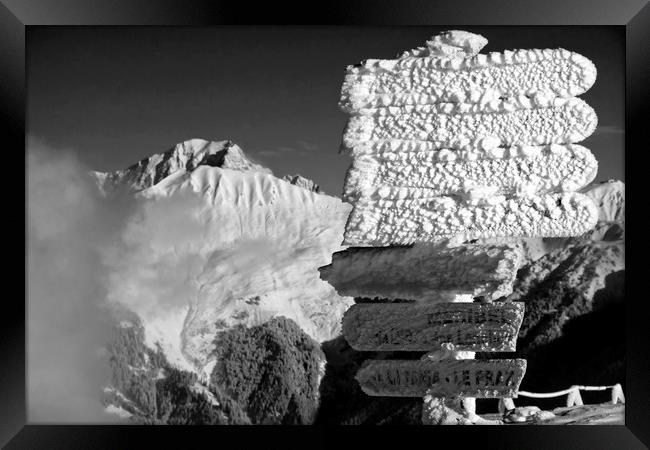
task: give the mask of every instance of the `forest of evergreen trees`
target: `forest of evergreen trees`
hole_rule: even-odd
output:
[[[136,320],[116,326],[113,338],[107,347],[112,375],[112,384],[104,393],[104,403],[118,406],[132,414],[131,421],[142,424],[204,424],[208,425],[247,424],[305,424],[314,421],[318,402],[318,383],[324,359],[320,346],[308,336],[290,319],[279,317],[259,326],[250,328],[239,326],[219,334],[215,342],[218,360],[207,388],[216,401],[208,399],[196,386],[199,381],[197,375],[171,366],[160,348],[153,350],[145,346],[143,326]]]

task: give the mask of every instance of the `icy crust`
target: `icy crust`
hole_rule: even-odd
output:
[[[430,142],[441,148],[457,148],[464,142],[471,142],[487,138],[499,140],[503,146],[573,143],[581,141],[593,133],[597,125],[597,117],[595,111],[582,100],[576,98],[551,100],[553,104],[558,106],[536,106],[530,102],[517,103],[497,100],[484,105],[463,103],[459,104],[448,103],[444,104],[381,108],[374,110],[372,115],[350,116],[343,135],[342,151],[352,151],[356,153],[373,149],[373,144],[378,143],[380,148],[385,148],[392,140]],[[355,146],[361,146],[364,150],[356,150]]]
[[[477,54],[488,42],[486,38],[480,35],[461,30],[449,30],[435,35],[429,40],[426,41],[426,47],[420,47],[403,53],[399,58],[404,58],[412,56],[418,57],[425,56],[447,56],[456,55],[471,56]]]
[[[587,91],[595,82],[597,71],[593,63],[583,55],[563,49],[520,49],[515,51],[493,52],[468,56],[463,51],[448,55],[420,56],[422,52],[413,56],[407,56],[393,60],[368,59],[360,64],[348,67],[344,78],[339,105],[342,110],[353,113],[362,108],[377,107],[391,105],[398,106],[418,104],[432,104],[442,102],[465,102],[480,97],[487,85],[497,91],[500,97],[510,97],[522,94],[544,93],[557,97],[577,96]]]
[[[369,246],[406,245],[418,242],[439,242],[446,239],[459,242],[480,238],[503,237],[565,237],[579,235],[594,227],[598,218],[598,209],[589,197],[576,193],[563,193],[538,196],[524,196],[507,199],[503,196],[491,196],[475,199],[462,199],[446,196],[429,199],[376,200],[363,198],[358,201],[348,219],[343,244],[353,246]]]
[[[362,248],[349,248],[345,251],[334,253],[331,264],[319,269],[321,278],[333,286],[340,296],[388,299],[412,300],[423,303],[432,303],[448,301],[458,295],[470,295],[474,297],[483,297],[489,301],[512,293],[512,284],[522,260],[522,255],[516,246],[504,245],[465,245],[448,248],[442,245],[419,244],[412,247]]]
[[[575,191],[589,184],[596,176],[598,164],[591,152],[583,146],[570,144],[564,145],[553,144],[546,146],[515,146],[507,148],[499,147],[487,150],[445,150],[425,152],[390,152],[378,154],[361,155],[355,158],[347,173],[344,187],[343,200],[353,203],[363,196],[373,200],[386,199],[425,199],[443,195],[462,194],[478,187],[489,186],[493,195],[515,195],[521,193],[545,193]]]

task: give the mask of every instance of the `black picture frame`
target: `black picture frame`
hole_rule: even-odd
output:
[[[645,189],[637,183],[644,178],[633,175],[638,166],[632,158],[647,152],[641,140],[648,116],[650,53],[650,7],[645,0],[562,0],[426,1],[420,0],[384,1],[332,1],[320,4],[303,3],[299,7],[273,3],[258,6],[247,2],[223,2],[203,0],[0,0],[0,125],[6,152],[25,146],[26,110],[25,31],[30,26],[158,25],[171,26],[259,24],[350,25],[374,26],[403,25],[606,25],[626,27],[626,150],[625,161],[628,211],[642,215],[644,201],[635,201],[635,194]],[[237,439],[240,445],[252,438],[276,441],[279,445],[324,443],[328,441],[339,444],[355,434],[398,445],[415,445],[416,436],[437,446],[444,439],[453,439],[455,445],[473,442],[473,447],[510,448],[635,449],[650,446],[650,376],[649,327],[643,309],[647,299],[633,293],[639,267],[633,263],[626,268],[627,363],[626,426],[528,427],[413,427],[407,430],[387,427],[342,427],[338,431],[319,427],[265,427],[182,427],[86,426],[26,425],[25,382],[25,306],[16,295],[6,294],[3,309],[5,318],[0,345],[2,352],[0,376],[0,443],[10,448],[136,448],[135,440],[143,439],[153,447],[159,441],[169,443],[180,438],[185,444],[197,440],[224,443],[224,439]],[[629,221],[626,230],[626,250],[629,256],[641,251],[642,221]],[[22,229],[26,240],[25,222],[16,221],[16,207],[4,223],[19,229],[4,236],[15,242]],[[20,264],[10,264],[14,273],[7,273],[8,280],[19,280]],[[21,199],[13,192],[10,197],[18,203]],[[25,274],[24,297],[28,288]],[[15,177],[22,174],[12,167]]]

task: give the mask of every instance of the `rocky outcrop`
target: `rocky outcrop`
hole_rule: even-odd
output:
[[[281,179],[299,187],[300,187],[316,193],[324,193],[318,184],[311,180],[301,176],[302,175],[286,175]]]

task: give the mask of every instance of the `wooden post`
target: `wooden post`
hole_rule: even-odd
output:
[[[512,398],[505,398],[505,397],[499,399],[498,407],[498,411],[501,415],[507,411],[511,410],[515,408],[515,406],[514,402]]]
[[[624,404],[625,403],[625,399],[621,385],[618,383],[612,387],[611,398],[611,404],[615,404],[619,402]]]
[[[566,406],[570,407],[578,405],[583,405],[583,403],[578,386],[572,386],[572,388],[571,392],[567,395],[567,399]]]

